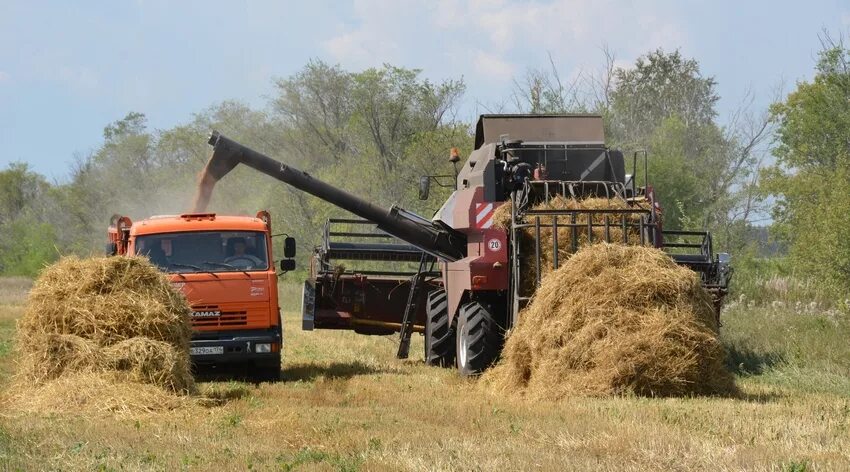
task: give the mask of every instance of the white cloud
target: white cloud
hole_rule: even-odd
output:
[[[475,56],[473,63],[475,72],[483,76],[498,77],[508,80],[516,73],[516,66],[495,55],[482,51],[478,51]]]
[[[599,68],[604,60],[601,50],[606,45],[615,53],[618,63],[631,64],[637,56],[660,47],[669,50],[687,48],[689,40],[683,19],[677,17],[678,5],[674,0],[647,0],[643,2],[625,2],[617,0],[538,0],[526,1],[488,0],[439,0],[429,3],[382,0],[356,0],[353,19],[339,26],[334,33],[321,43],[330,60],[349,68],[361,68],[389,63],[423,69],[433,77],[434,70],[446,77],[462,76],[479,88],[504,90],[513,77],[528,68],[547,68],[550,53],[563,78],[573,76],[582,71]],[[469,90],[472,97],[480,94],[475,90]]]
[[[338,33],[322,42],[322,47],[334,60],[348,67],[360,68],[380,65],[384,63],[404,63],[404,53],[410,54],[401,45],[409,40],[408,33],[416,26],[418,19],[412,7],[404,2],[398,2],[390,0],[357,0],[354,4],[355,26],[342,27]]]
[[[11,77],[10,74],[4,71],[0,70],[0,83],[10,80]]]
[[[19,76],[19,80],[31,80],[55,83],[78,94],[88,94],[101,92],[102,82],[101,78],[95,70],[87,65],[80,64],[66,48],[44,48],[28,56],[22,66],[25,71],[25,76]]]

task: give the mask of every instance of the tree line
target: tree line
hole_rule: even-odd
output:
[[[274,93],[262,110],[228,100],[197,113],[186,123],[164,130],[150,130],[143,113],[133,112],[103,128],[103,141],[95,151],[76,160],[65,182],[50,182],[23,163],[13,163],[0,172],[0,274],[31,275],[62,254],[100,252],[109,216],[116,213],[137,218],[188,211],[198,174],[210,154],[205,137],[213,129],[380,205],[398,204],[429,217],[450,190],[434,186],[431,199],[422,203],[416,197],[418,175],[452,173],[447,150],[457,146],[463,155],[470,151],[473,124],[458,117],[459,100],[469,91],[461,78],[435,82],[422,78],[421,71],[390,66],[352,72],[316,59],[289,77],[274,80]],[[769,110],[754,110],[750,94],[726,121],[719,118],[717,82],[701,70],[698,61],[675,51],[651,50],[629,67],[616,67],[613,54],[604,51],[604,67],[563,80],[553,59],[546,69],[531,70],[514,80],[514,94],[486,111],[540,113],[587,112],[603,115],[609,146],[630,152],[648,151],[648,177],[662,201],[665,227],[713,230],[716,248],[749,258],[764,253],[763,223],[769,223],[771,248],[781,248],[785,268],[826,282],[838,292],[850,286],[850,243],[847,238],[850,197],[845,189],[850,170],[850,51],[840,42],[826,37],[811,82],[801,82],[785,97],[777,96]],[[250,170],[239,167],[218,185],[209,208],[220,213],[252,214],[259,209],[270,209],[276,230],[297,237],[302,256],[316,244],[325,218],[342,215],[341,210]]]

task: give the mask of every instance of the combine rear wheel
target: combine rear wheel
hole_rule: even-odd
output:
[[[455,349],[454,331],[449,324],[447,301],[447,295],[445,290],[434,290],[429,293],[427,301],[425,329],[425,361],[427,365],[444,367],[448,367],[454,363]]]
[[[462,305],[458,317],[456,342],[457,356],[457,366],[459,373],[463,376],[471,376],[480,374],[497,359],[501,347],[502,329],[497,322],[490,307],[476,301]]]

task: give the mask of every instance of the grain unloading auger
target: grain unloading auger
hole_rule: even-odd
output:
[[[214,150],[205,172],[217,181],[241,163],[368,220],[377,224],[378,228],[443,260],[455,261],[463,257],[465,241],[464,235],[438,223],[433,223],[417,215],[395,206],[387,210],[314,178],[307,173],[282,163],[242,145],[214,131],[208,139]]]
[[[425,362],[436,366],[456,364],[461,375],[473,375],[485,370],[498,356],[505,337],[540,282],[546,264],[555,269],[565,245],[558,235],[567,234],[571,252],[580,244],[604,241],[666,248],[674,260],[699,272],[705,287],[714,294],[718,313],[731,274],[726,255],[714,255],[710,234],[703,232],[662,231],[659,202],[645,179],[643,187],[636,185],[637,157],[635,153],[632,174],[626,174],[623,153],[605,147],[601,117],[590,115],[483,115],[476,126],[475,148],[458,172],[456,189],[431,221],[395,206],[385,210],[213,132],[209,142],[215,148],[206,172],[217,181],[240,162],[346,210],[377,225],[378,229],[422,250],[440,261],[443,287],[428,291],[425,322]],[[587,209],[578,205],[564,209],[545,208],[545,204],[559,197],[578,202],[588,198],[603,198],[620,202],[615,208]],[[402,341],[399,356],[404,358],[412,324],[412,307],[421,277],[414,278],[401,326]],[[494,226],[495,210],[511,201],[510,222],[507,229]],[[305,292],[305,319],[314,307],[309,293]],[[427,179],[422,180],[421,196],[427,195]],[[540,234],[553,234],[552,241],[542,241]],[[424,256],[420,265],[420,273],[426,269]]]

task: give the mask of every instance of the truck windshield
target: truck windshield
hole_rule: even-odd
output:
[[[147,256],[152,262],[164,271],[181,273],[204,272],[226,272],[263,271],[269,268],[265,233],[253,231],[200,231],[196,232],[171,233],[137,236],[135,240],[135,253]]]

